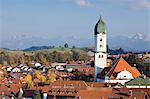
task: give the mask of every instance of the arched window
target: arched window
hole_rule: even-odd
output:
[[[99,46],[102,47],[102,45]]]
[[[99,58],[101,58],[101,55],[99,55]]]
[[[100,41],[102,41],[102,38],[100,38]]]
[[[99,55],[99,58],[103,58],[104,56],[103,55]]]

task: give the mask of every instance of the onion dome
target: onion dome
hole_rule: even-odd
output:
[[[100,18],[96,25],[95,26],[95,30],[94,28],[95,35],[102,33],[105,34],[106,33],[106,29],[105,22],[104,22],[102,17],[100,15]]]

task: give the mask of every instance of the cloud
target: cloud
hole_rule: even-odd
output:
[[[90,7],[92,4],[87,0],[68,0],[74,3],[79,6],[84,7]]]
[[[150,8],[150,1],[144,0],[140,0],[139,2],[139,6],[145,8]]]
[[[143,9],[144,8],[149,9],[150,7],[150,1],[148,0],[109,0],[116,3],[118,3],[123,4],[130,7],[130,8],[134,8]]]

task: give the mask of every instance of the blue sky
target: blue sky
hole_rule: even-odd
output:
[[[47,38],[52,39],[50,38],[65,37],[90,38],[94,35],[93,31],[94,27],[100,16],[101,14],[104,19],[106,23],[108,35],[111,36],[122,35],[131,36],[137,33],[149,34],[150,32],[150,0],[0,0],[1,1],[0,16],[1,27],[0,29],[1,39],[11,39],[17,37],[23,38],[24,37],[40,37]]]

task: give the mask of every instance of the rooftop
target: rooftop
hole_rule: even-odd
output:
[[[107,76],[112,79],[115,78],[115,74],[120,72],[126,70],[130,72],[134,78],[136,78],[141,75],[139,71],[134,67],[133,67],[126,62],[121,56],[118,60],[112,67],[108,72],[106,75]]]

